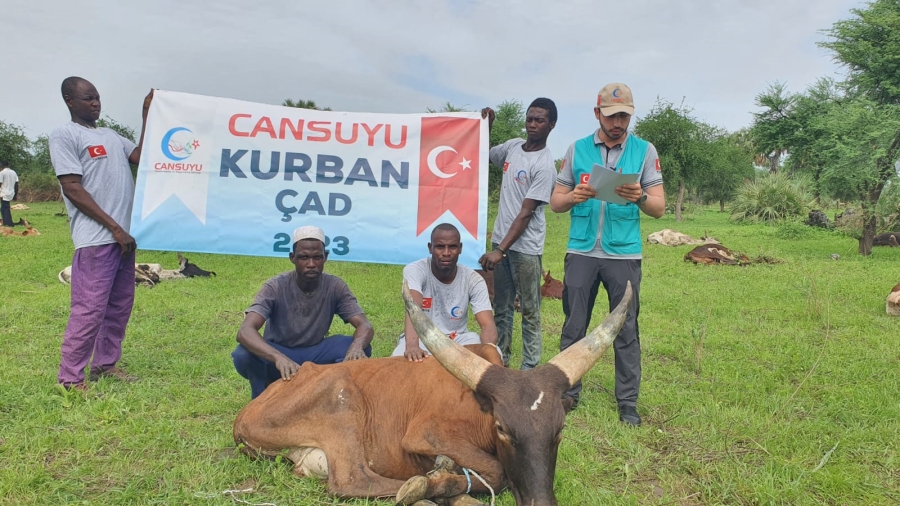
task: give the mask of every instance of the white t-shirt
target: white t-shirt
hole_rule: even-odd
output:
[[[422,293],[423,299],[422,310],[445,335],[467,332],[468,312],[470,306],[474,314],[492,309],[486,284],[483,278],[472,269],[463,265],[458,265],[455,280],[449,284],[442,283],[431,273],[431,257],[410,263],[404,268],[403,275],[410,289]]]
[[[18,181],[18,177],[15,171],[9,168],[0,169],[0,199],[7,201],[11,201],[15,194],[15,185]]]

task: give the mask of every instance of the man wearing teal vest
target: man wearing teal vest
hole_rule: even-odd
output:
[[[592,134],[574,143],[568,148],[551,197],[551,208],[555,213],[570,212],[571,221],[565,266],[563,305],[565,317],[561,338],[561,351],[584,337],[590,324],[591,314],[601,283],[606,290],[611,311],[623,298],[627,282],[631,282],[634,294],[633,305],[621,330],[614,342],[615,362],[615,389],[620,421],[635,426],[642,424],[637,408],[641,374],[641,358],[638,323],[641,273],[641,253],[640,212],[659,219],[665,212],[665,199],[657,151],[653,145],[627,131],[634,109],[632,91],[623,83],[610,83],[600,90],[594,112],[601,126]],[[616,187],[614,192],[627,202],[621,205],[596,199],[597,191],[587,184],[594,164],[625,174],[640,174],[637,182]],[[580,382],[566,393],[566,405],[571,409],[577,405],[581,387]]]

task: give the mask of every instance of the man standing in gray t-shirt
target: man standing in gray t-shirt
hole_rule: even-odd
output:
[[[99,93],[91,83],[79,77],[69,77],[62,82],[61,91],[72,121],[54,130],[48,139],[51,161],[59,181],[67,210],[75,249],[72,265],[71,288],[71,311],[63,340],[58,382],[68,389],[87,390],[84,368],[90,363],[90,379],[94,381],[105,376],[124,381],[137,379],[116,366],[122,354],[122,343],[134,303],[135,240],[129,233],[134,192],[134,182],[129,163],[137,164],[140,159],[147,114],[153,95],[152,89],[144,100],[141,139],[137,146],[110,129],[97,127],[101,109]]]
[[[523,370],[534,368],[539,364],[542,352],[541,317],[540,312],[541,301],[542,257],[546,233],[544,206],[549,202],[556,173],[554,162],[546,141],[557,120],[557,110],[553,100],[539,97],[531,103],[526,113],[526,125],[527,139],[513,139],[490,149],[490,161],[503,169],[498,212],[492,235],[493,251],[483,255],[479,261],[485,270],[494,270],[494,302],[495,320],[498,331],[498,343],[505,365],[509,365],[515,298],[519,294],[522,319],[523,358],[521,366]],[[492,127],[495,115],[493,109],[485,108],[482,113]]]
[[[614,343],[615,361],[615,389],[620,421],[635,426],[642,424],[636,408],[641,378],[641,353],[637,319],[640,309],[641,255],[640,212],[657,219],[665,213],[665,202],[659,158],[654,145],[628,132],[628,127],[635,110],[631,90],[623,83],[610,83],[599,92],[594,113],[600,124],[599,130],[573,143],[567,150],[551,200],[551,209],[558,213],[570,211],[570,230],[565,266],[563,309],[565,316],[560,346],[564,350],[584,337],[589,324],[593,308],[601,283],[607,291],[610,311],[623,299],[628,282],[632,284],[634,305],[629,309],[626,320]],[[637,182],[616,187],[614,192],[626,202],[620,204],[596,200],[597,191],[589,183],[594,164],[625,174],[639,174]],[[566,401],[569,409],[577,405],[581,381],[566,393]]]

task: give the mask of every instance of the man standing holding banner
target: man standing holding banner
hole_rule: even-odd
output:
[[[61,91],[72,121],[54,130],[48,139],[51,161],[59,181],[69,217],[75,252],[72,264],[71,291],[71,312],[63,340],[58,380],[66,389],[86,390],[84,369],[90,361],[90,380],[94,381],[105,375],[125,382],[137,379],[116,366],[122,354],[122,344],[134,302],[136,241],[129,233],[135,185],[129,164],[137,164],[140,160],[148,111],[153,95],[153,89],[144,100],[141,139],[137,146],[110,129],[96,127],[101,111],[100,95],[91,83],[79,77],[69,77],[62,82]]]
[[[553,212],[570,212],[571,220],[565,267],[563,306],[565,317],[560,348],[564,350],[585,336],[600,284],[606,288],[610,311],[623,299],[627,283],[632,282],[634,305],[614,343],[615,359],[615,389],[620,421],[638,427],[642,421],[636,409],[641,377],[641,355],[638,324],[641,271],[641,253],[640,212],[655,218],[661,217],[666,209],[658,153],[653,145],[629,133],[627,129],[634,112],[632,91],[623,83],[610,83],[600,90],[594,112],[601,126],[596,132],[574,143],[568,148],[551,199]],[[596,200],[597,191],[588,182],[595,164],[623,174],[640,174],[638,182],[615,187],[615,194],[626,201],[623,205]],[[566,393],[566,399],[573,407],[577,404],[582,385],[580,381]]]
[[[557,110],[553,101],[546,98],[538,98],[532,102],[526,112],[527,140],[513,139],[490,149],[490,159],[493,164],[504,169],[498,211],[492,237],[493,251],[482,255],[479,261],[484,270],[494,270],[494,317],[498,331],[498,343],[505,365],[509,365],[516,293],[520,298],[522,321],[523,360],[521,370],[534,368],[539,364],[542,352],[541,318],[540,311],[541,302],[542,256],[546,233],[546,224],[543,207],[549,202],[556,173],[553,157],[546,145],[547,139],[557,120]],[[491,128],[495,117],[493,109],[485,108],[482,113]]]

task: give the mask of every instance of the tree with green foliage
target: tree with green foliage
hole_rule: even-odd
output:
[[[847,78],[844,84],[848,100],[838,101],[827,122],[841,133],[850,137],[839,150],[837,146],[830,152],[835,156],[840,155],[845,167],[840,171],[835,170],[823,172],[823,183],[833,187],[850,187],[863,204],[863,234],[859,241],[859,253],[869,255],[877,228],[876,205],[885,186],[896,174],[894,167],[900,153],[900,0],[875,0],[863,8],[851,9],[852,18],[836,22],[826,33],[830,39],[818,45],[834,52],[833,59],[847,70]]]
[[[721,212],[725,212],[725,203],[733,198],[737,189],[741,183],[754,177],[753,156],[739,144],[740,134],[729,134],[725,132],[717,132],[707,147],[708,151],[708,163],[703,165],[708,169],[706,173],[698,176],[698,191],[705,200],[719,202]]]
[[[791,137],[796,128],[793,115],[797,99],[796,95],[788,93],[784,84],[776,82],[765,91],[756,96],[756,105],[764,110],[754,114],[754,121],[752,130],[756,146],[760,153],[768,160],[769,170],[773,173],[777,171],[783,156],[787,153]]]
[[[281,105],[288,107],[308,109],[317,110],[329,111],[333,110],[329,107],[323,108],[319,108],[314,101],[310,100],[306,100],[300,99],[295,101],[291,99],[285,99]]]
[[[639,119],[634,128],[636,135],[654,144],[659,154],[665,190],[669,194],[676,193],[675,206],[676,221],[682,221],[681,211],[686,190],[698,188],[704,174],[709,172],[711,161],[711,154],[708,148],[714,129],[692,117],[690,109],[683,105],[676,106],[672,103],[658,98],[649,114]]]
[[[32,144],[25,132],[23,128],[0,120],[0,159],[7,161],[12,169],[20,173],[28,170],[31,162],[31,148]]]

